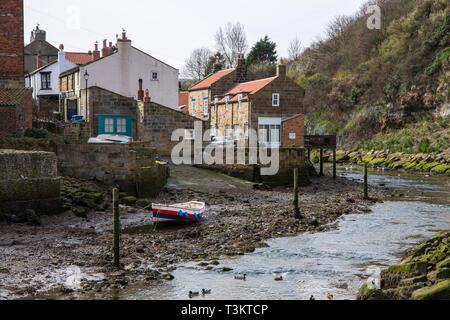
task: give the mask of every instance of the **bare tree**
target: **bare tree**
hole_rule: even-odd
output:
[[[241,53],[244,54],[248,51],[248,44],[246,36],[243,25],[239,22],[233,24],[229,22],[223,28],[221,27],[216,31],[215,38],[217,48],[224,56],[227,63],[229,67],[234,67],[236,62],[237,55]]]
[[[300,39],[297,37],[291,41],[289,45],[288,50],[289,60],[294,61],[298,59],[302,52],[302,45]]]
[[[198,48],[193,51],[191,55],[187,60],[183,72],[184,76],[188,77],[193,79],[200,80],[207,76],[207,68],[209,60],[213,56],[213,52],[207,48]]]

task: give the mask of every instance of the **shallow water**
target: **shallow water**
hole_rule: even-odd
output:
[[[359,288],[368,277],[378,272],[380,268],[399,262],[405,250],[427,239],[440,230],[450,229],[450,190],[448,177],[387,172],[374,170],[370,172],[369,183],[373,185],[384,185],[394,189],[395,196],[373,206],[371,214],[357,215],[348,215],[341,217],[331,231],[319,233],[307,233],[291,238],[274,239],[268,242],[270,248],[258,249],[253,253],[241,257],[219,261],[220,265],[209,271],[192,263],[180,265],[172,274],[176,277],[173,281],[154,287],[142,288],[128,288],[109,298],[128,299],[187,299],[188,290],[199,291],[203,288],[212,289],[212,294],[198,299],[231,299],[235,300],[282,299],[308,299],[312,294],[317,300],[326,299],[327,293],[333,294],[335,299],[355,299]],[[363,180],[359,168],[347,166],[338,169],[338,174],[352,179]],[[247,281],[235,280],[233,276],[247,274]],[[225,266],[234,269],[230,272],[224,273],[217,270]],[[279,275],[283,275],[283,281],[273,281]]]

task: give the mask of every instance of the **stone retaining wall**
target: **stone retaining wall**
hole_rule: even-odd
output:
[[[159,165],[155,162],[156,152],[155,148],[149,148],[146,143],[139,142],[128,144],[90,144],[84,143],[61,145],[58,146],[58,164],[59,172],[63,175],[89,180],[94,179],[111,186],[118,185],[121,191],[137,195],[140,197],[148,197],[155,196],[165,186],[168,176],[168,171],[164,166]]]
[[[47,214],[55,212],[61,207],[60,192],[60,178],[57,173],[57,164],[56,155],[53,153],[37,151],[29,151],[7,150],[0,150],[0,203],[2,211],[15,213],[23,211],[27,209],[32,209],[41,214]]]
[[[258,165],[248,164],[249,155],[248,157],[249,150],[246,149],[245,157],[247,161],[245,165],[237,163],[237,151],[235,151],[235,164],[231,165],[230,164],[196,165],[199,167],[220,172],[246,180],[258,183],[262,182],[272,187],[284,185],[290,186],[293,185],[293,170],[295,167],[299,167],[299,184],[304,186],[310,184],[308,169],[306,162],[305,148],[279,148],[279,161],[280,165],[278,173],[274,175],[261,175],[260,169],[261,169],[260,161],[258,161]],[[224,150],[224,162],[225,164],[226,153]],[[268,156],[270,156],[270,148],[268,151]]]

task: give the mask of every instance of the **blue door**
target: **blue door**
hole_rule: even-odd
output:
[[[78,110],[78,100],[74,99],[69,99],[71,100],[66,100],[67,102],[67,121],[71,121],[73,116],[76,115],[78,115],[77,108]]]
[[[114,134],[127,136],[132,137],[132,115],[99,115],[99,134]]]

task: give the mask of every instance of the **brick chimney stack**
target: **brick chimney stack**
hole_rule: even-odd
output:
[[[105,57],[110,55],[114,52],[112,48],[112,42],[109,42],[109,46],[107,46],[107,39],[105,39],[103,40],[102,57]]]
[[[39,50],[37,55],[36,64],[37,69],[41,68],[43,66],[43,62],[41,58],[41,51]]]
[[[222,70],[223,69],[223,65],[224,64],[220,63],[218,56],[216,59],[216,61],[213,66],[213,72],[214,74]]]
[[[127,38],[125,29],[122,29],[122,38],[117,37],[117,49],[120,51],[124,52],[124,54],[129,54],[129,53],[131,49],[131,40],[130,40]]]
[[[93,58],[92,56],[93,61],[100,59],[100,51],[98,49],[98,43],[96,40],[95,44],[95,48],[93,52]]]
[[[236,76],[235,77],[235,81],[238,83],[246,82],[247,80],[247,71],[246,58],[245,60],[244,54],[241,53],[237,55],[235,72]]]
[[[137,92],[137,100],[142,101],[144,98],[144,92],[142,88],[143,82],[143,80],[141,79],[139,79],[139,88]]]
[[[286,72],[287,68],[285,64],[283,59],[280,59],[280,63],[277,66],[277,77],[284,79],[286,78]]]

